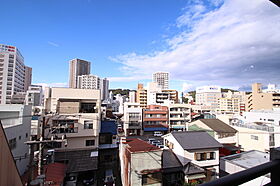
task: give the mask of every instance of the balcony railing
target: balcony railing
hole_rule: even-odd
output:
[[[270,149],[270,157],[271,161],[254,167],[249,169],[245,170],[232,174],[226,176],[216,180],[206,183],[202,184],[202,186],[225,186],[231,185],[229,186],[235,185],[239,185],[247,182],[266,174],[271,173],[271,182],[266,185],[280,185],[280,178],[279,174],[280,170],[280,147],[274,149]]]

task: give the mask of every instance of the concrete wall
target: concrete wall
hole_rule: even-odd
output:
[[[0,185],[3,186],[21,186],[22,184],[17,168],[14,162],[14,160],[9,148],[7,139],[6,139],[4,131],[1,125],[0,127]]]
[[[4,114],[8,117],[12,116],[15,119],[11,119],[13,123],[13,125],[11,125],[11,123],[10,119],[5,119],[1,121],[3,125],[8,141],[12,139],[16,139],[16,144],[15,148],[12,149],[12,153],[16,162],[20,175],[21,175],[28,169],[29,157],[29,146],[23,142],[30,140],[31,126],[31,115],[32,107],[33,106],[25,105],[0,105],[0,114]],[[30,117],[20,117],[22,116],[30,116]],[[18,115],[13,115],[18,112]],[[9,109],[10,111],[10,116],[9,113]]]
[[[131,178],[131,185],[133,186],[142,185],[142,177],[140,173],[142,170],[161,169],[161,162],[162,152],[160,149],[159,151],[155,151],[139,153],[132,153],[131,156],[131,166],[132,170],[130,172]],[[162,184],[163,183],[159,183],[155,184],[151,184],[154,186],[161,186]]]

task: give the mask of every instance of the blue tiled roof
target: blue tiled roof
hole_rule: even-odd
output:
[[[117,126],[116,121],[101,121],[101,133],[110,133],[114,135],[118,134],[117,133]]]

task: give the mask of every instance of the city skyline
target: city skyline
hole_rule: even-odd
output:
[[[145,84],[151,80],[151,73],[158,71],[168,71],[170,75],[170,88],[180,90],[192,90],[201,85],[217,85],[233,89],[245,88],[255,82],[280,84],[280,80],[278,76],[279,67],[278,62],[280,58],[280,43],[279,22],[280,14],[277,7],[269,1],[257,0],[252,2],[236,1],[167,1],[163,3],[159,1],[150,2],[145,1],[129,3],[128,1],[106,3],[88,0],[84,1],[66,3],[66,1],[56,2],[52,1],[36,3],[32,1],[14,3],[10,2],[4,2],[4,14],[12,4],[17,10],[13,16],[3,22],[10,26],[0,31],[1,38],[0,43],[18,47],[25,59],[25,64],[33,68],[33,83],[54,86],[67,86],[68,78],[68,61],[75,58],[83,59],[91,62],[91,73],[110,80],[110,88],[125,88],[136,89],[138,82]],[[18,35],[17,27],[22,27],[21,36]],[[62,6],[66,9],[62,12],[58,11]],[[29,12],[20,17],[24,12]],[[27,37],[30,41],[26,43]],[[71,13],[76,10],[76,14]]]

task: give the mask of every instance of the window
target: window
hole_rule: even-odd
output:
[[[86,146],[94,146],[95,144],[95,140],[86,140]]]
[[[19,140],[21,140],[21,136],[19,136]]]
[[[96,103],[81,103],[80,107],[80,111],[78,112],[83,113],[96,113]]]
[[[26,133],[25,137],[26,135],[26,139],[28,137],[28,133]]]
[[[258,136],[252,135],[251,134],[251,139],[256,140],[258,140]]]
[[[93,121],[91,120],[88,120],[84,121],[84,129],[93,129]]]
[[[142,175],[142,184],[145,185],[157,183],[161,183],[162,177],[161,173],[159,172],[150,174]]]
[[[9,142],[9,146],[11,150],[16,148],[16,142],[17,144],[16,139],[17,138],[12,138],[14,139],[10,139]]]
[[[203,153],[195,153],[195,160],[199,161],[210,160],[214,160],[215,158],[215,152],[207,152]]]

